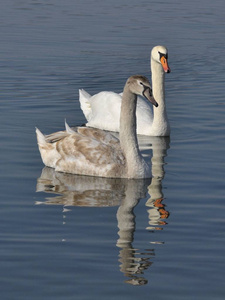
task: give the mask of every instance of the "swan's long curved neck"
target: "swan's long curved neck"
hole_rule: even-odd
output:
[[[128,177],[135,177],[133,176],[143,171],[139,169],[143,164],[143,159],[139,150],[136,131],[136,110],[137,96],[131,92],[128,88],[125,87],[123,93],[122,101],[121,105],[120,124],[120,143],[126,160],[128,175]]]
[[[158,104],[158,107],[153,107],[154,115],[153,124],[152,122],[152,127],[159,128],[163,125],[161,124],[167,124],[167,128],[169,126],[168,121],[167,113],[166,113],[165,92],[165,74],[161,64],[152,59],[151,60],[152,84],[153,94],[153,95]]]

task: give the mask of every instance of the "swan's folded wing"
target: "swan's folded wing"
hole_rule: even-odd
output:
[[[91,116],[88,121],[87,126],[92,127],[99,128],[105,130],[114,131],[118,132],[119,130],[119,123],[122,97],[118,94],[113,92],[101,92],[91,97],[90,102],[92,111]]]
[[[48,143],[54,143],[59,141],[63,139],[69,135],[66,131],[60,131],[47,135],[45,135],[45,141]]]
[[[95,139],[96,140],[107,145],[109,145],[116,148],[120,148],[120,143],[118,139],[110,133],[96,128],[78,127],[77,129],[78,133],[79,133],[84,136]]]
[[[56,149],[60,157],[60,158],[56,164],[56,171],[63,171],[71,173],[84,174],[98,176],[104,176],[104,172],[106,174],[117,165],[124,165],[125,162],[123,154],[118,144],[117,139],[113,137],[113,139],[107,143],[105,142],[110,138],[105,136],[103,131],[102,135],[100,130],[95,131],[90,128],[83,128],[79,127],[77,132],[75,132],[60,140],[56,144]]]

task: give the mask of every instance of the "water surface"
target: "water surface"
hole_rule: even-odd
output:
[[[164,1],[87,1],[31,0],[17,1],[9,0],[1,3],[0,59],[1,75],[1,124],[0,128],[1,148],[1,235],[1,258],[0,281],[2,299],[138,299],[224,299],[225,292],[224,283],[225,268],[224,251],[225,244],[224,231],[224,171],[225,167],[224,152],[225,145],[224,100],[224,4],[222,0],[181,2],[176,0]],[[92,94],[105,90],[121,91],[128,76],[139,73],[150,78],[149,59],[151,48],[161,43],[168,47],[171,74],[166,74],[166,94],[167,108],[172,130],[170,138],[139,137],[142,152],[152,165],[153,178],[146,181],[115,180],[59,174],[43,166],[36,144],[35,125],[45,133],[50,133],[63,128],[65,117],[71,126],[82,124],[86,121],[79,107],[78,88],[84,88]]]

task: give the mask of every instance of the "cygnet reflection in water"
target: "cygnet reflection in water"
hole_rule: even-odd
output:
[[[152,148],[152,179],[139,180],[117,179],[104,178],[66,174],[57,172],[53,169],[46,167],[43,169],[40,177],[37,181],[37,192],[43,191],[49,194],[55,194],[55,196],[46,198],[46,201],[40,202],[40,201],[35,204],[58,205],[62,205],[65,209],[73,206],[92,207],[103,207],[118,206],[117,215],[116,215],[119,229],[118,234],[119,237],[116,243],[117,247],[120,248],[119,254],[120,270],[128,279],[124,282],[134,285],[140,285],[147,284],[148,280],[144,276],[145,271],[152,265],[155,254],[155,250],[153,247],[142,250],[134,248],[133,244],[135,240],[134,235],[136,227],[134,210],[140,200],[150,194],[146,204],[149,217],[147,230],[153,230],[162,229],[166,223],[164,219],[168,219],[169,213],[162,215],[162,205],[165,212],[165,205],[161,203],[164,197],[162,191],[162,181],[165,175],[164,168],[164,159],[167,154],[167,150],[169,147],[169,138],[163,138],[153,137],[148,145]],[[163,243],[158,241],[151,241],[152,245]]]

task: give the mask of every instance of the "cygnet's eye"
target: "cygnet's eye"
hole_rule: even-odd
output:
[[[143,84],[140,80],[139,84],[143,86]]]

